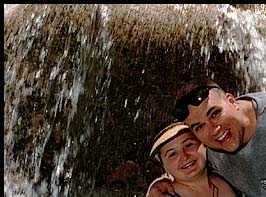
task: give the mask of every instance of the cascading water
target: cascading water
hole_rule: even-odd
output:
[[[153,130],[160,121],[168,118],[176,90],[184,81],[197,77],[208,77],[214,79],[227,90],[237,95],[247,92],[266,90],[266,14],[264,5],[252,5],[245,9],[229,5],[86,5],[25,5],[5,6],[4,19],[4,61],[5,75],[4,98],[5,104],[4,133],[4,190],[5,196],[144,196],[148,185],[159,172],[156,166],[148,162],[149,144],[153,136]]]

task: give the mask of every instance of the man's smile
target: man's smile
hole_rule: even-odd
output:
[[[220,133],[222,134],[217,138],[216,138],[215,142],[216,141],[220,143],[222,143],[228,140],[229,140],[230,136],[231,138],[231,133],[229,129],[227,129],[227,131],[226,129],[224,133]]]

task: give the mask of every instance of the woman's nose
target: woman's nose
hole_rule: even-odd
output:
[[[189,157],[190,155],[187,151],[183,149],[180,153],[180,158],[182,161],[186,161]]]

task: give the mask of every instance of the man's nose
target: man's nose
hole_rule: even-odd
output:
[[[213,122],[209,121],[208,124],[209,132],[210,130],[211,134],[216,135],[219,131],[221,129],[221,125],[215,122]]]

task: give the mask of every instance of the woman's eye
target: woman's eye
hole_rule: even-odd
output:
[[[194,145],[191,143],[190,143],[186,145],[186,147],[190,147]]]
[[[172,157],[176,155],[175,152],[171,152],[173,153],[170,153],[168,157]]]
[[[194,144],[193,143],[189,143],[185,145],[185,148],[188,149],[192,148]]]

